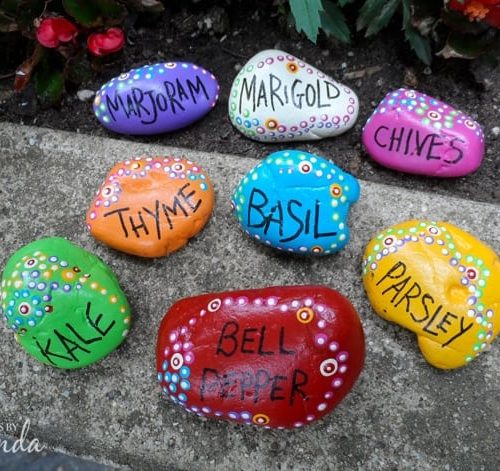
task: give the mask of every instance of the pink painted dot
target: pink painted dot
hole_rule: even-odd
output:
[[[237,299],[237,304],[240,306],[246,305],[248,301],[248,298],[244,297],[241,297]]]
[[[225,298],[223,302],[224,304],[224,305],[228,306],[232,304],[232,298]]]
[[[92,219],[92,220],[96,218],[96,213],[92,211],[90,214],[90,219]]]
[[[170,351],[169,347],[165,347],[164,352],[164,356],[168,356],[168,355]]]
[[[175,352],[179,352],[181,349],[181,343],[177,342],[176,342],[173,347],[173,349]]]
[[[203,317],[206,315],[206,310],[202,309],[200,312],[200,316]]]
[[[286,312],[288,309],[287,305],[282,305],[281,304],[280,309],[282,312]]]
[[[334,388],[338,388],[342,386],[343,382],[342,379],[338,378],[334,380],[333,380],[331,384]]]
[[[323,320],[319,320],[321,321],[317,321],[319,322],[317,323],[318,327],[322,329],[325,328],[326,324],[327,323]]]
[[[331,399],[333,396],[333,392],[329,391],[328,392],[324,394],[324,398],[327,399]]]
[[[194,360],[194,354],[191,352],[187,352],[184,356],[184,362],[187,364],[192,364]]]
[[[177,334],[176,332],[172,332],[169,337],[169,338],[171,342],[175,342],[177,339]]]
[[[343,362],[345,362],[348,358],[348,352],[344,351],[341,351],[337,357],[338,361]]]
[[[183,345],[183,350],[185,351],[190,350],[194,347],[193,346],[192,342],[185,342]]]
[[[195,325],[197,321],[196,320],[195,318],[191,318],[189,321],[189,323],[191,326]]]
[[[306,420],[309,421],[309,422],[314,420],[315,418],[315,416],[311,414],[306,416]]]
[[[317,406],[317,410],[319,411],[323,411],[327,408],[327,404],[325,403],[321,403]]]
[[[326,344],[327,340],[327,336],[324,334],[317,334],[315,337],[315,342],[318,346],[322,346]]]
[[[262,303],[262,299],[258,298],[253,301],[254,304],[259,306],[262,305],[263,301]]]
[[[180,334],[186,334],[187,330],[187,329],[186,327],[182,327],[180,332],[182,333]]]
[[[347,366],[343,365],[339,368],[340,373],[345,373],[347,370]]]
[[[332,351],[337,351],[339,347],[339,344],[336,342],[331,342],[329,345],[329,350]]]
[[[273,306],[277,305],[278,299],[275,297],[271,297],[267,299],[267,305],[269,306]]]
[[[337,115],[337,116],[332,117],[332,121],[334,124],[338,124],[339,123],[341,119],[340,116]]]

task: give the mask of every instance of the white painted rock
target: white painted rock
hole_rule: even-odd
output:
[[[358,115],[359,102],[355,93],[349,88],[337,82],[314,67],[285,52],[277,50],[266,50],[257,54],[246,63],[233,82],[229,100],[229,114],[232,124],[242,133],[253,140],[272,142],[315,140],[338,135],[353,127]]]

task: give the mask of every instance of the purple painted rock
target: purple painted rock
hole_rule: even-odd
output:
[[[414,90],[400,89],[386,95],[367,122],[363,130],[362,140],[368,154],[378,163],[387,167],[409,173],[441,177],[459,177],[474,172],[480,165],[484,155],[484,135],[480,125],[469,116],[443,102]]]
[[[122,74],[103,85],[96,95],[93,104],[93,109],[96,117],[106,128],[122,134],[143,135],[165,133],[185,127],[206,115],[215,105],[219,96],[219,85],[214,75],[201,67],[190,63],[176,62],[168,62],[141,67]]]

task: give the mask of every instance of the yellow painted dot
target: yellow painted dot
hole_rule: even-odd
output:
[[[50,278],[51,274],[50,271],[46,271],[43,273],[43,277],[46,278]]]
[[[93,289],[97,289],[98,286],[96,282],[92,282],[94,283],[91,283],[90,287]]]
[[[110,302],[112,303],[116,303],[118,299],[117,298],[117,297],[113,295],[113,296],[110,297]]]
[[[122,313],[125,313],[126,311],[126,309],[123,305],[120,309],[121,314]]]
[[[102,295],[106,295],[107,294],[107,290],[105,289],[103,289],[100,291]]]
[[[129,324],[130,322],[130,318],[128,315],[125,319],[124,317],[123,323],[124,321],[124,324]]]

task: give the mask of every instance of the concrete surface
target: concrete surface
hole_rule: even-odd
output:
[[[101,257],[115,270],[134,311],[135,323],[124,346],[99,363],[78,371],[61,371],[43,365],[28,356],[16,345],[12,333],[2,326],[1,333],[0,423],[22,424],[27,417],[31,420],[30,438],[37,437],[52,448],[60,448],[104,462],[137,469],[324,470],[344,469],[499,470],[498,440],[500,429],[500,349],[498,345],[465,368],[454,372],[439,371],[428,365],[420,354],[414,335],[380,319],[372,310],[363,292],[360,264],[363,251],[372,234],[386,226],[411,218],[443,219],[469,230],[500,252],[499,206],[371,183],[362,182],[362,196],[351,212],[352,242],[337,256],[309,259],[288,257],[258,245],[243,235],[230,213],[230,193],[239,180],[255,163],[253,159],[126,142],[1,123],[0,128],[0,267],[14,250],[38,237],[53,235],[64,236]],[[155,378],[154,355],[157,328],[165,311],[176,299],[203,292],[274,285],[320,283],[337,289],[352,300],[363,322],[367,344],[366,366],[358,383],[336,410],[320,422],[296,431],[268,431],[201,419],[162,399]],[[84,215],[94,193],[111,166],[120,159],[142,153],[184,155],[204,166],[214,181],[218,197],[215,213],[204,231],[182,250],[164,259],[144,260],[118,253],[93,240],[84,227]]]

